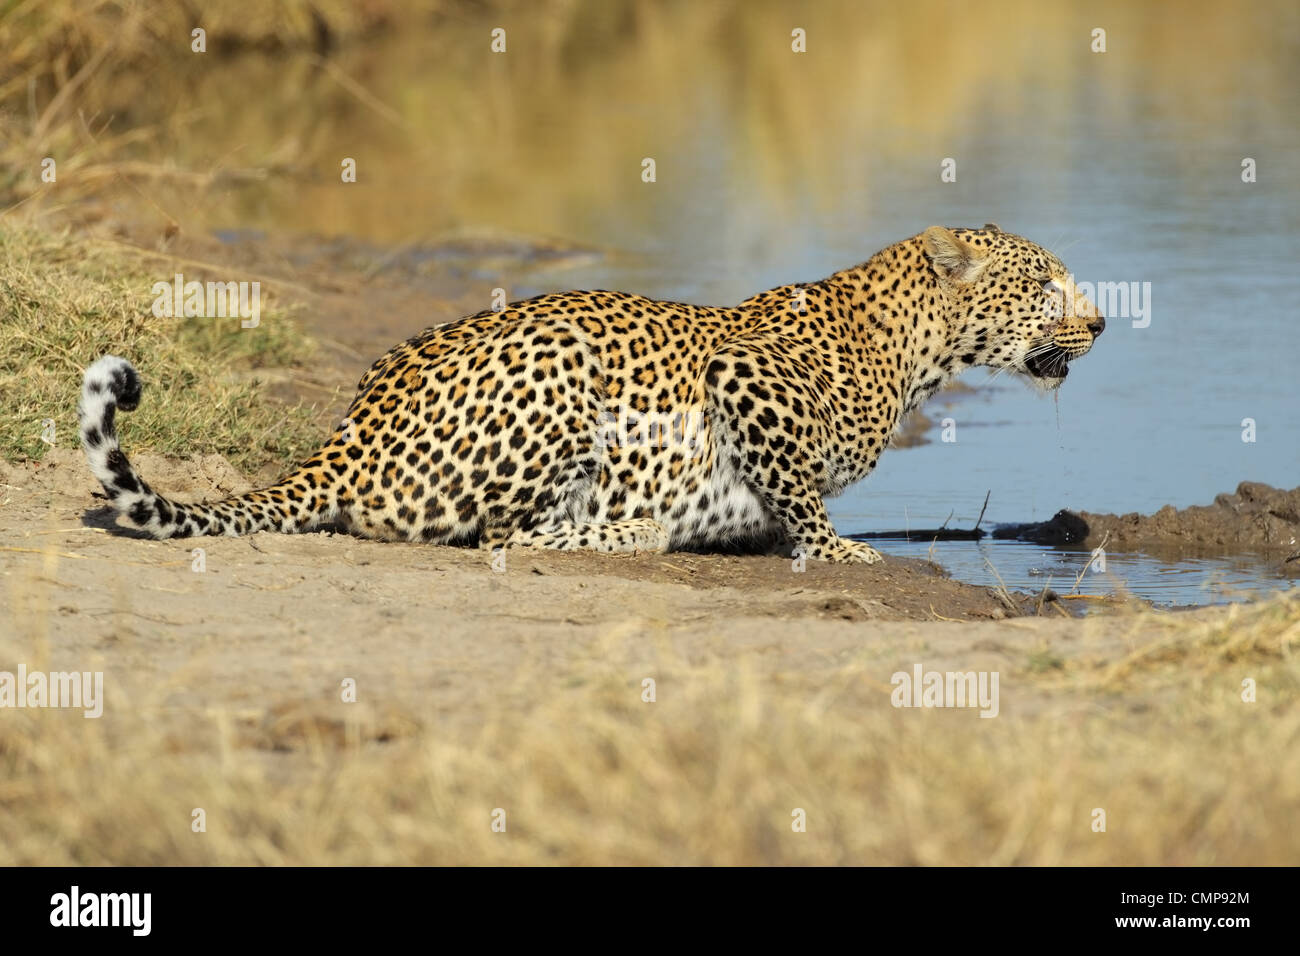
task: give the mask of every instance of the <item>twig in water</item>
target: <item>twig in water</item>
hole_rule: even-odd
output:
[[[1077,576],[1070,593],[1075,595],[1085,574],[1095,561],[1096,557],[1098,551],[1103,551],[1111,533],[1107,531],[1100,543],[1091,553],[1089,559],[1085,564]]]
[[[991,493],[991,488],[986,493],[986,498],[980,512],[979,517],[978,517],[973,530],[978,531],[981,522],[984,516]]]

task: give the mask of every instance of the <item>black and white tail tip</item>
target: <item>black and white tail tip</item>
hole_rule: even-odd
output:
[[[115,424],[116,410],[131,411],[138,407],[141,395],[141,380],[133,366],[124,358],[108,355],[93,363],[85,372],[78,410],[81,440],[91,470],[116,510],[147,531],[159,535],[171,521],[170,509],[135,472],[119,445]]]

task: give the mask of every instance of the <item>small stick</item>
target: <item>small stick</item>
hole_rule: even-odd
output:
[[[931,603],[930,607],[931,613],[939,620],[947,622],[954,622],[961,623],[960,619],[946,617],[937,613]]]
[[[1110,533],[1108,530],[1095,550],[1090,554],[1089,559],[1082,568],[1077,577],[1071,590],[1072,595],[1078,590],[1079,586],[1088,570],[1092,566],[1096,559],[1096,552],[1104,550],[1105,544],[1109,541]]]
[[[991,493],[991,489],[989,489],[986,494],[986,498],[985,500],[979,516],[976,522],[973,530],[979,531],[978,530],[984,516]]]

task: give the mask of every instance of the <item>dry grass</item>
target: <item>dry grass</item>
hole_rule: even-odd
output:
[[[353,42],[373,32],[423,20],[454,4],[441,0],[326,0],[252,5],[234,0],[219,0],[195,6],[160,0],[10,0],[0,8],[0,47],[5,53],[0,74],[0,100],[29,83],[60,85],[106,49],[113,50],[113,62],[135,70],[145,61],[160,57],[171,66],[191,55],[191,30],[200,26],[207,32],[207,52],[225,54],[247,51],[319,50]]]
[[[275,694],[251,709],[192,712],[185,707],[182,677],[172,686],[109,685],[110,696],[131,701],[97,722],[69,712],[9,711],[0,728],[0,863],[37,864],[689,864],[1285,864],[1300,859],[1300,835],[1288,823],[1300,794],[1300,715],[1295,652],[1300,641],[1300,602],[1283,597],[1257,607],[1201,618],[1144,615],[1074,623],[1119,630],[1130,644],[1122,694],[1108,677],[1115,660],[1079,670],[1069,679],[1027,668],[1015,676],[1046,704],[985,721],[970,712],[898,710],[856,663],[813,685],[792,674],[759,678],[744,650],[727,659],[683,660],[660,648],[660,701],[648,705],[617,663],[599,656],[558,685],[542,659],[522,668],[518,680],[490,692],[511,702],[480,725],[442,726],[419,708],[423,690],[397,691],[381,704],[293,703]],[[1239,685],[1245,675],[1259,682],[1259,702],[1242,703]],[[206,810],[207,832],[190,832],[191,810]],[[492,809],[506,809],[507,832],[491,832]],[[807,812],[807,833],[791,831],[793,809]],[[1107,813],[1106,833],[1091,830],[1094,807]]]
[[[138,410],[119,419],[124,447],[187,455],[219,452],[246,470],[272,462],[280,464],[302,457],[319,437],[306,407],[287,409],[261,395],[250,370],[296,365],[309,354],[310,345],[283,310],[265,309],[257,329],[242,329],[238,319],[159,318],[152,315],[152,283],[171,279],[167,262],[145,257],[129,247],[20,225],[0,225],[0,389],[8,408],[0,432],[0,457],[12,460],[43,455],[42,421],[53,420],[57,445],[77,445],[76,408],[83,368],[105,353],[120,354],[135,362],[146,382],[146,395]]]
[[[310,3],[250,4],[228,0],[196,6],[163,0],[13,0],[0,4],[0,209],[52,192],[41,179],[41,160],[57,157],[60,182],[58,201],[83,198],[124,182],[139,185],[165,180],[187,189],[265,177],[268,168],[192,170],[130,156],[132,148],[180,134],[185,122],[140,115],[135,106],[157,86],[157,75],[178,76],[200,64],[191,48],[191,30],[201,26],[207,33],[205,57],[220,58],[252,51],[281,55],[288,51],[317,54],[417,20],[424,22],[449,5],[441,0],[394,3],[372,0],[314,0]]]
[[[1236,604],[1229,606],[1223,617],[1192,627],[1180,616],[1141,616],[1147,640],[1137,642],[1130,652],[1107,666],[1096,677],[1095,686],[1115,690],[1150,689],[1156,681],[1215,681],[1224,670],[1253,663],[1275,664],[1294,678],[1300,642],[1300,600],[1288,595],[1277,600],[1256,604]],[[1300,688],[1293,680],[1285,689],[1293,699]]]

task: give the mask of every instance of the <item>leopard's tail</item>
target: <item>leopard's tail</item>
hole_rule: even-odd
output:
[[[106,355],[86,369],[78,410],[81,439],[91,469],[116,511],[156,539],[202,535],[242,535],[265,529],[285,532],[306,531],[336,517],[337,506],[327,481],[316,476],[329,473],[314,469],[307,481],[305,468],[272,487],[212,503],[184,504],[173,502],[153,491],[134,469],[119,445],[115,424],[116,411],[132,411],[138,406],[142,389],[140,377],[132,365],[123,358]]]

